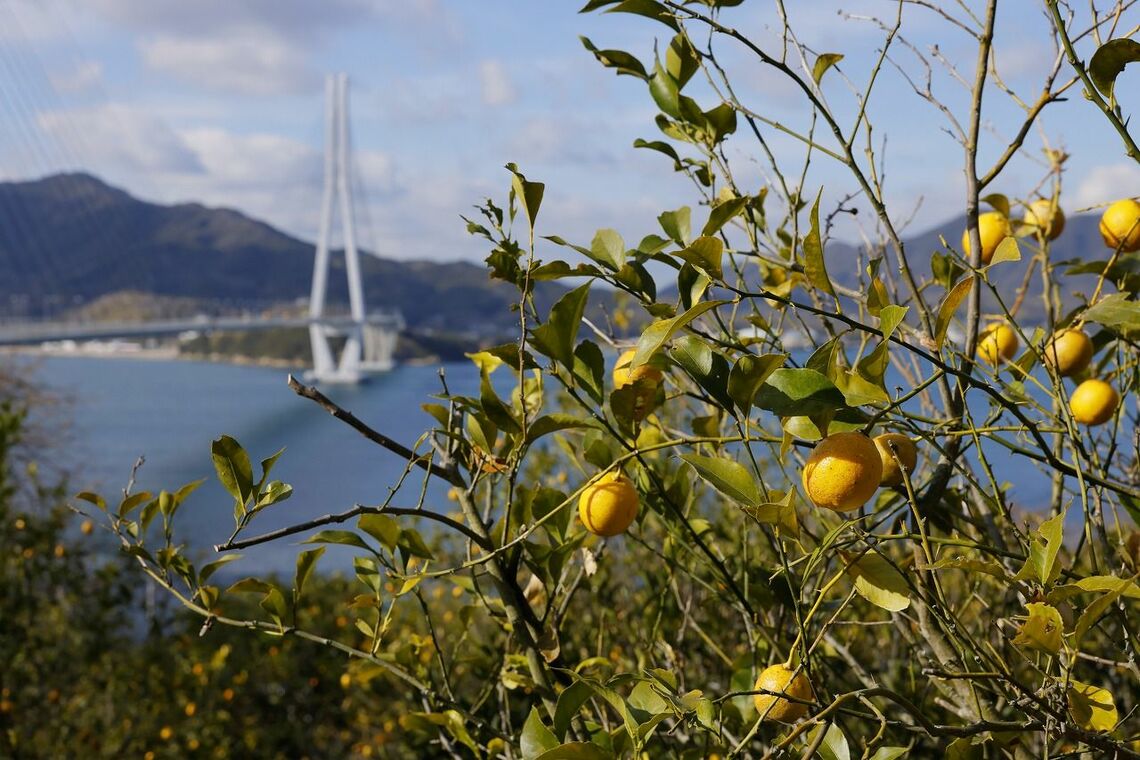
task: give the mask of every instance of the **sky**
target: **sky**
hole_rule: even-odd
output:
[[[323,79],[330,71],[349,73],[358,237],[364,248],[398,259],[480,260],[486,245],[466,233],[461,218],[488,196],[503,204],[509,186],[508,161],[548,187],[537,231],[587,245],[597,228],[614,227],[630,242],[657,230],[656,215],[665,210],[699,203],[699,195],[661,154],[631,147],[635,138],[660,139],[646,83],[602,68],[578,40],[584,34],[600,48],[622,48],[651,63],[655,45],[663,52],[672,34],[663,25],[637,15],[578,13],[579,0],[0,0],[0,180],[28,179],[66,170],[85,170],[148,201],[232,207],[309,241],[316,237],[322,180]],[[884,146],[888,203],[919,232],[964,210],[963,150],[949,132],[946,114],[915,94],[907,79],[921,84],[925,71],[914,50],[933,62],[933,91],[959,121],[968,109],[967,91],[954,77],[973,78],[975,40],[928,8],[903,5],[903,30],[868,102],[876,151]],[[1044,141],[1069,153],[1062,205],[1070,211],[1140,194],[1140,166],[1129,162],[1108,123],[1073,87],[1068,101],[1051,106],[993,190],[1025,198],[1046,175],[1039,156]],[[819,52],[846,56],[823,80],[823,94],[848,125],[859,107],[849,88],[866,83],[885,37],[873,17],[891,21],[899,4],[886,0],[787,2],[793,27],[811,52],[794,66],[809,66]],[[1005,85],[1029,102],[1040,92],[1040,73],[1057,55],[1038,2],[1003,2],[997,25],[997,67]],[[795,87],[738,45],[721,38],[713,43],[741,98],[755,111],[794,129],[809,130],[811,117]],[[1001,91],[991,90],[985,100],[982,164],[997,156],[1019,124],[1019,107]],[[750,0],[721,18],[769,50],[780,48],[779,21],[772,1]],[[725,146],[739,183],[754,190],[773,178],[754,139],[742,128]],[[856,189],[843,168],[816,151],[802,176],[805,196],[824,188],[825,207]],[[805,156],[802,144],[771,129],[764,136],[794,185],[799,182]],[[868,205],[858,197],[849,202],[861,215],[844,218],[836,236],[852,239],[867,233]],[[1140,64],[1132,65],[1117,82],[1126,112],[1140,88]],[[718,102],[698,75],[687,90],[707,109]],[[945,2],[946,11],[969,26],[970,18],[959,2]],[[1119,29],[1135,28],[1140,11],[1130,9]],[[817,125],[820,143],[835,145]]]

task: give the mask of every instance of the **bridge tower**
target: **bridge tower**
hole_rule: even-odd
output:
[[[307,376],[319,383],[356,383],[364,379],[366,373],[391,369],[397,331],[401,326],[399,318],[386,315],[366,316],[359,256],[356,244],[350,165],[351,151],[349,137],[348,104],[348,79],[346,74],[328,75],[326,82],[326,109],[324,187],[309,308],[309,329],[314,368]],[[339,208],[342,231],[351,320],[346,328],[342,319],[335,325],[325,315],[334,206]],[[335,357],[328,338],[342,335],[346,340],[339,357]]]

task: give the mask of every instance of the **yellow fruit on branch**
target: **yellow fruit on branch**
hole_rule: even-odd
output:
[[[818,443],[802,469],[802,482],[807,496],[816,506],[842,512],[861,508],[873,495],[881,482],[883,467],[879,450],[871,439],[862,433],[851,431],[829,435]]]
[[[880,485],[887,486],[896,486],[903,483],[903,471],[909,474],[914,471],[917,461],[917,449],[915,443],[907,436],[897,433],[884,433],[873,439],[882,462],[882,473]]]
[[[597,535],[609,537],[625,532],[637,516],[639,509],[639,496],[630,481],[618,472],[611,472],[603,475],[583,489],[579,499],[579,517],[588,531]]]
[[[1120,401],[1119,395],[1113,386],[1102,380],[1093,378],[1082,382],[1070,396],[1069,405],[1073,418],[1079,423],[1092,426],[1102,424],[1112,418]]]
[[[612,376],[615,389],[619,389],[641,380],[646,380],[655,385],[662,384],[664,377],[661,369],[649,363],[631,369],[631,364],[637,349],[630,349],[620,355],[613,370]]]
[[[1027,206],[1023,221],[1026,225],[1040,229],[1042,235],[1049,240],[1055,240],[1063,231],[1065,224],[1065,215],[1059,206],[1054,207],[1052,201],[1048,199],[1038,199]]]
[[[1132,199],[1123,199],[1113,203],[1106,208],[1099,223],[1099,230],[1106,245],[1112,249],[1119,249],[1124,252],[1132,252],[1140,250],[1140,203]]]
[[[1008,219],[1005,215],[999,212],[994,211],[980,214],[978,218],[978,225],[981,244],[981,264],[989,264],[999,244],[1007,237],[1013,234],[1012,228]],[[971,252],[969,240],[969,229],[963,231],[962,240],[962,248],[964,255],[968,258]]]
[[[762,719],[783,722],[794,722],[808,713],[808,705],[804,703],[814,700],[814,693],[809,680],[802,672],[798,673],[784,664],[776,664],[765,669],[759,676],[754,689],[775,692],[775,694],[754,694],[754,704]]]
[[[1079,329],[1068,329],[1055,334],[1047,344],[1043,353],[1044,363],[1060,375],[1066,377],[1080,373],[1088,367],[1093,355],[1093,347],[1092,342],[1088,335]]]
[[[996,365],[1003,361],[1010,361],[1017,351],[1019,344],[1019,339],[1016,332],[1008,326],[1003,324],[994,324],[986,328],[978,342],[976,352],[979,357],[992,365]]]

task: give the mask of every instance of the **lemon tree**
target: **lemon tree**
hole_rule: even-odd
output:
[[[508,164],[502,193],[464,217],[469,232],[487,248],[487,273],[518,291],[519,326],[514,338],[470,354],[479,394],[440,393],[424,402],[425,434],[399,443],[295,379],[292,388],[407,464],[404,476],[373,503],[270,531],[259,518],[292,494],[272,473],[279,454],[246,451],[232,437],[219,437],[211,452],[219,479],[233,498],[234,530],[207,565],[193,563],[173,536],[190,490],[130,494],[115,503],[82,494],[150,579],[214,628],[228,626],[335,650],[349,660],[347,683],[402,710],[397,723],[407,744],[450,757],[588,758],[662,757],[1135,757],[1140,493],[1135,476],[1138,296],[1132,199],[1105,197],[1093,212],[1105,245],[1079,261],[1060,260],[1053,248],[1088,222],[1065,193],[1067,154],[1037,137],[1051,108],[1082,107],[1138,161],[1115,77],[1136,57],[1120,30],[1135,29],[1135,9],[1125,2],[1108,13],[1042,3],[1063,55],[1037,64],[1031,89],[1017,90],[1003,78],[999,45],[1014,45],[1024,30],[999,24],[997,0],[976,4],[899,3],[882,15],[835,19],[845,50],[827,50],[801,36],[793,7],[727,0],[591,0],[583,11],[631,16],[656,37],[635,53],[582,39],[585,49],[655,111],[635,148],[658,155],[688,188],[646,228],[602,229],[577,241],[546,225],[547,185],[518,166]],[[940,120],[931,132],[961,155],[963,238],[916,244],[903,233],[910,213],[885,182],[881,137],[892,125],[883,100],[927,108]],[[352,552],[355,589],[338,601],[352,626],[330,634],[299,617],[328,544]],[[248,545],[301,540],[294,577],[231,579],[242,562],[221,566]],[[958,63],[909,39],[932,27],[965,40],[972,54]],[[752,75],[782,83],[797,106],[784,114],[739,80]],[[860,247],[840,248],[834,230],[850,215],[862,222]],[[536,285],[565,285],[549,309],[536,298]],[[966,96],[940,101],[942,88],[966,85]],[[1000,137],[985,128],[992,113],[1004,113]],[[417,619],[414,640],[392,621]],[[916,78],[899,55],[931,73]],[[1018,500],[1036,484],[1036,502]],[[438,602],[462,599],[458,613]]]

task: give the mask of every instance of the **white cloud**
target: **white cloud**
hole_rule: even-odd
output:
[[[137,107],[112,103],[94,107],[42,112],[37,117],[38,126],[65,149],[66,154],[88,167],[117,167],[129,172],[195,172],[201,168],[196,155],[162,120]]]
[[[516,98],[516,93],[512,83],[505,69],[499,60],[483,60],[479,66],[479,76],[482,100],[485,105],[492,106],[500,106],[512,103]]]
[[[70,70],[55,72],[50,75],[51,83],[57,91],[65,93],[73,93],[82,92],[101,85],[103,81],[103,67],[101,61],[87,60],[79,63]]]
[[[1133,163],[1118,163],[1093,167],[1078,184],[1074,197],[1074,202],[1077,208],[1086,208],[1104,204],[1121,198],[1140,196],[1140,167]]]
[[[205,37],[159,36],[139,42],[139,49],[144,61],[151,69],[170,74],[186,82],[210,89],[253,95],[271,95],[314,91],[319,87],[320,79],[307,63],[297,57],[296,50],[286,40],[266,34],[255,28],[245,28]]]

